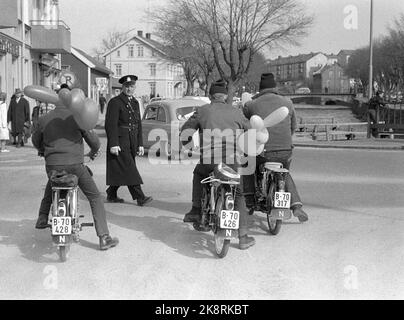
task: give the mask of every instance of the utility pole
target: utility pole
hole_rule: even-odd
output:
[[[373,94],[373,0],[370,0],[370,50],[369,54],[370,58],[369,71],[369,93],[368,95],[369,99],[372,98]]]

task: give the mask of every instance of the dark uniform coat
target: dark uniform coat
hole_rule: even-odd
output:
[[[25,98],[21,97],[17,104],[16,99],[11,99],[8,111],[8,122],[11,122],[12,128],[12,135],[16,136],[16,135],[24,133],[24,123],[30,121],[30,109],[28,101]]]
[[[120,95],[111,99],[108,104],[105,120],[105,128],[107,136],[107,145],[106,184],[112,186],[127,186],[143,184],[142,179],[138,171],[135,160],[138,151],[138,147],[143,146],[141,118],[139,104],[133,96],[130,103],[127,95],[121,93]],[[110,153],[110,147],[119,146],[121,150],[118,156]]]

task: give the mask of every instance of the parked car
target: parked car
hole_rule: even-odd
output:
[[[156,153],[157,156],[162,155],[166,156],[170,159],[177,157],[182,147],[179,138],[179,131],[182,126],[193,114],[197,107],[207,104],[206,99],[198,99],[194,97],[186,97],[179,99],[168,99],[151,102],[145,109],[142,122],[142,131],[144,148],[150,152]],[[192,148],[196,149],[199,145],[199,136],[196,132],[193,137]]]
[[[311,93],[311,90],[307,87],[300,87],[302,88],[298,88],[295,92],[297,94],[307,94]]]

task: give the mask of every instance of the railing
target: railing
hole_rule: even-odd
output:
[[[377,106],[375,111],[371,110],[368,113],[368,138],[372,135],[376,137],[381,137],[388,136],[392,137],[397,136],[404,136],[404,103],[396,103],[392,104],[387,104],[384,106]]]
[[[37,26],[56,27],[63,26],[66,30],[70,30],[70,27],[62,20],[30,20],[31,26]]]
[[[307,121],[302,118],[299,124],[297,124],[296,136],[310,136],[314,140],[319,140],[322,138],[327,141],[334,140],[342,139],[351,140],[355,139],[359,136],[367,137],[367,130],[366,130],[368,123],[366,122],[336,122],[334,118],[327,118],[321,118],[311,119]]]

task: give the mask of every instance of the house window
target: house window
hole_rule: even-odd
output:
[[[299,73],[303,73],[304,71],[304,65],[305,64],[301,63],[299,65]]]
[[[116,64],[115,67],[115,72],[117,76],[122,76],[122,65],[120,64]]]
[[[71,66],[69,65],[62,65],[61,68],[61,70],[66,71],[70,71],[71,70]]]
[[[152,63],[154,64],[150,64],[150,76],[156,76],[156,64]]]
[[[276,73],[279,77],[281,73],[281,66],[277,66],[276,69]]]
[[[333,76],[333,70],[330,70],[329,73],[329,78],[332,78]]]
[[[156,91],[156,84],[155,82],[151,82],[149,83],[150,87],[150,95],[151,97],[155,97]]]
[[[151,53],[152,57],[155,57],[156,55],[155,49],[154,51],[153,49]]]
[[[134,45],[129,45],[128,47],[129,57],[132,58],[134,57]]]
[[[117,53],[117,57],[120,57],[120,50],[118,50]]]
[[[137,47],[138,57],[143,57],[144,55],[144,47],[140,45],[138,46]]]

